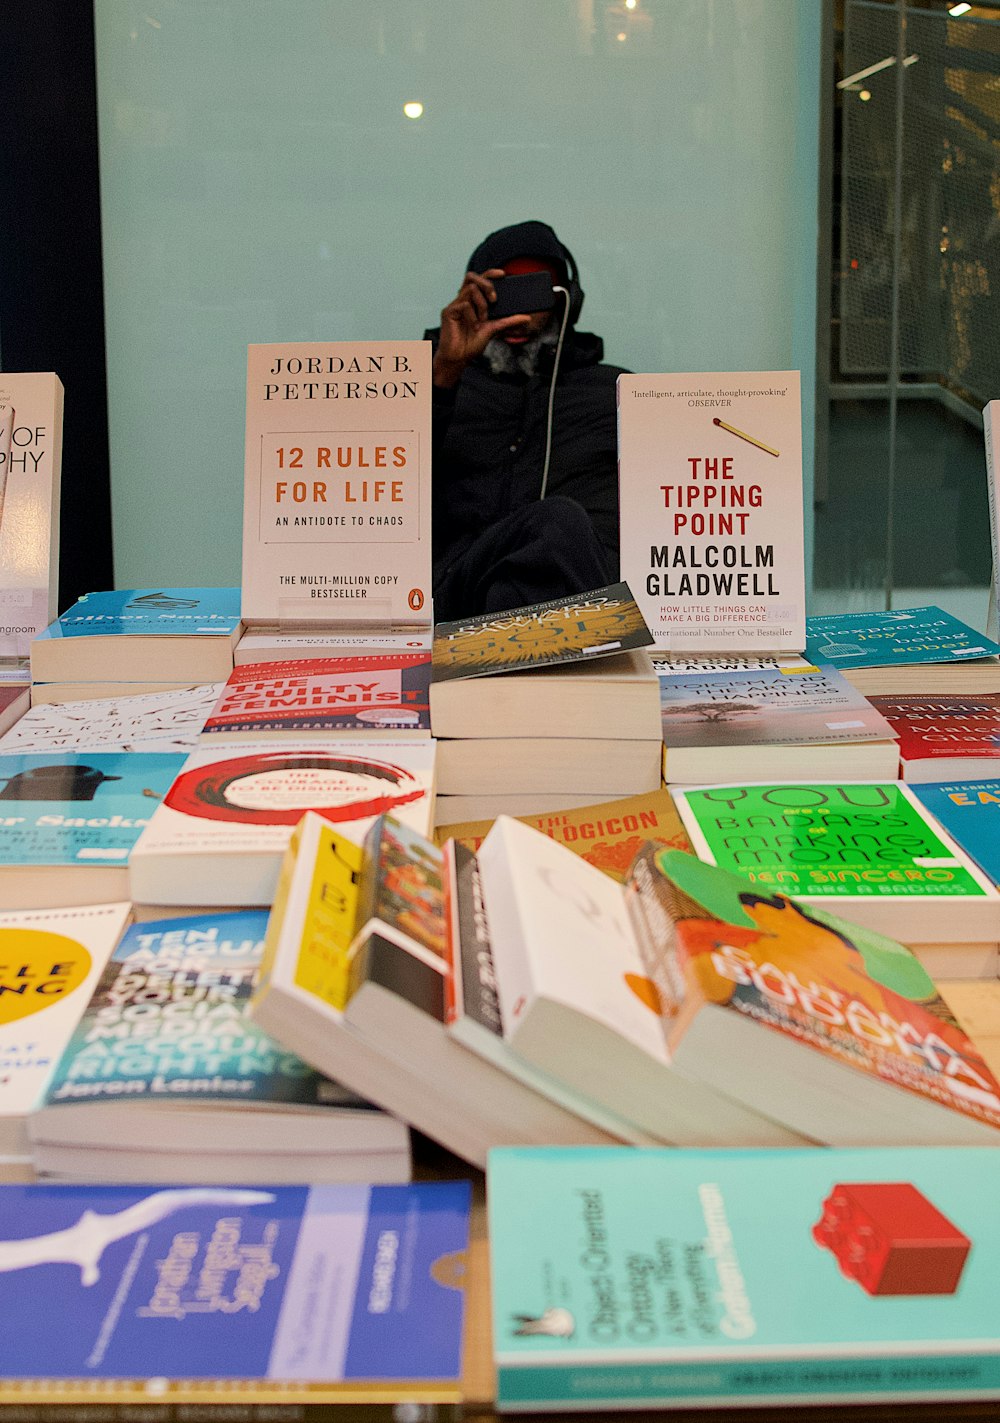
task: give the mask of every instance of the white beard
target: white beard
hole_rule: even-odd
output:
[[[538,336],[522,344],[510,345],[500,336],[493,337],[485,347],[483,354],[494,375],[520,375],[531,377],[537,375],[542,351],[557,344],[558,332],[552,324]]]

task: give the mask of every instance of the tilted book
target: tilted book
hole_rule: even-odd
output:
[[[807,619],[806,655],[811,659],[832,664],[846,671],[876,667],[903,667],[915,665],[972,661],[1000,654],[1000,645],[937,606],[929,605],[903,610],[820,615]]]
[[[390,1181],[409,1179],[409,1146],[407,1128],[314,1070],[262,1031],[247,1012],[263,954],[267,913],[263,910],[183,917],[133,925],[118,944],[55,1070],[42,1107],[31,1118],[30,1129],[38,1169],[65,1173],[60,1152],[70,1147],[76,1173],[111,1180],[180,1180],[201,1184],[238,1178],[233,1155],[254,1149],[259,1181],[294,1181],[284,1161],[309,1157],[312,1181],[346,1179]]]
[[[243,618],[250,624],[277,624],[285,630],[325,623],[384,629],[393,624],[427,625],[431,612],[431,343],[407,342],[305,342],[249,346],[248,356],[243,553]]]
[[[0,1306],[7,1324],[0,1371],[0,1402],[25,1406],[42,1396],[91,1405],[149,1402],[151,1378],[160,1404],[255,1405],[402,1401],[458,1401],[462,1358],[463,1268],[469,1233],[470,1186],[466,1181],[387,1186],[189,1187],[185,1188],[88,1186],[4,1187],[0,1200]]]
[[[58,589],[62,435],[63,431],[63,385],[52,372],[13,373],[0,371],[0,658],[25,658],[31,643],[56,616]]]
[[[911,943],[1000,942],[1000,894],[904,783],[799,783],[689,786],[673,790],[675,802],[698,857],[740,876],[749,885],[766,893],[777,891]]]
[[[38,1106],[59,1059],[128,920],[130,905],[121,902],[47,910],[29,910],[5,913],[0,928],[0,1155],[25,1156],[29,1149],[26,1118]]]
[[[995,1149],[913,1149],[807,1151],[714,1151],[504,1150],[491,1156],[488,1181],[493,1333],[500,1411],[606,1410],[711,1408],[728,1418],[750,1405],[792,1405],[789,1416],[806,1417],[806,1405],[887,1404],[908,1401],[995,1399],[1000,1383],[1000,1298],[995,1283],[1000,1261],[1000,1225],[989,1205],[1000,1188],[1000,1156]]]
[[[621,575],[629,582],[659,650],[687,655],[716,652],[801,652],[805,644],[805,606],[801,407],[798,371],[745,373],[625,374],[618,378],[619,479]]]
[[[306,810],[314,810],[352,839],[360,842],[376,817],[388,811],[427,834],[433,821],[434,745],[432,741],[353,740],[347,745],[290,740],[201,747],[188,757],[134,850],[130,863],[131,898],[146,905],[249,906],[271,904],[291,832]]]

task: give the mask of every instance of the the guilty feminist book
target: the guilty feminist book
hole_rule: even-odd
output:
[[[778,372],[621,375],[618,380],[618,409],[621,576],[629,583],[659,649],[667,653],[800,652],[805,645],[805,614],[801,415],[799,372]]]
[[[308,628],[319,625],[382,629],[389,625],[428,625],[431,613],[431,350],[429,342],[307,342],[249,346],[248,358],[242,608],[246,623]]]

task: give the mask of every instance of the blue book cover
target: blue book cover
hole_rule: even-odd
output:
[[[249,1016],[248,1008],[263,955],[268,910],[250,910],[135,923],[128,929],[105,968],[89,1004],[60,1059],[46,1095],[46,1104],[110,1102],[118,1116],[137,1102],[180,1102],[193,1106],[205,1102],[230,1105],[289,1104],[308,1107],[365,1105],[269,1037]],[[164,1117],[164,1137],[176,1145],[176,1116],[173,1129]],[[119,1138],[125,1118],[115,1123]]]
[[[994,883],[1000,887],[1000,778],[962,782],[914,784],[911,788],[922,803]]]
[[[295,1400],[288,1388],[268,1391],[267,1383],[301,1384],[303,1395],[335,1396],[404,1380],[435,1382],[444,1396],[453,1396],[460,1371],[463,1312],[462,1269],[468,1239],[469,1183],[453,1182],[398,1186],[120,1188],[96,1186],[0,1186],[0,1315],[4,1320],[1,1379],[136,1380],[136,1397],[156,1378],[159,1401],[180,1401],[202,1381],[258,1381],[239,1401],[255,1395]]]
[[[974,660],[1000,653],[999,645],[935,605],[904,610],[826,615],[807,618],[805,656],[811,660],[829,663],[844,669]]]
[[[0,866],[125,865],[129,853],[186,760],[184,753],[104,752],[82,753],[0,755]]]
[[[240,623],[240,588],[207,588],[135,589],[95,592],[83,596],[38,636],[43,639],[138,635],[231,636]]]
[[[992,1205],[1000,1188],[1000,1154],[993,1148],[722,1150],[559,1148],[507,1148],[489,1155],[488,1190],[494,1337],[499,1407],[508,1410],[865,1401],[996,1396],[1000,1383],[1000,1218]]]

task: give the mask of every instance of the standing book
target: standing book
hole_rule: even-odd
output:
[[[267,912],[247,911],[134,924],[118,944],[56,1068],[42,1105],[29,1122],[35,1161],[40,1173],[122,1182],[154,1180],[206,1184],[237,1180],[254,1170],[256,1182],[391,1182],[409,1180],[409,1141],[406,1127],[315,1071],[256,1027],[247,1011],[263,955]]]
[[[800,373],[780,372],[621,375],[618,380],[618,405],[621,574],[630,584],[659,649],[678,654],[802,652],[805,642],[805,603]]]
[[[787,783],[676,787],[673,798],[698,857],[730,871],[764,894],[777,891],[908,943],[1000,943],[1000,893],[904,783]]]
[[[1000,1188],[1000,1155],[994,1150],[963,1148],[763,1152],[504,1150],[491,1156],[488,1189],[497,1399],[501,1411],[711,1407],[728,1417],[748,1406],[787,1405],[797,1418],[806,1406],[995,1399],[1000,1388],[1000,1299],[994,1284],[1000,1261],[1000,1224],[988,1204]]]
[[[359,843],[377,816],[390,811],[422,833],[428,833],[433,822],[434,746],[433,741],[352,740],[349,745],[332,746],[292,740],[202,747],[189,756],[136,846],[130,862],[131,897],[141,904],[197,906],[258,906],[272,903],[285,850],[293,830],[306,810],[314,810]]]
[[[33,639],[39,636],[57,613],[62,441],[64,388],[53,372],[0,372],[0,633],[0,659],[25,659]]]
[[[0,1202],[0,1307],[6,1322],[0,1370],[0,1401],[30,1408],[45,1394],[67,1405],[165,1404],[263,1407],[269,1404],[456,1402],[460,1396],[463,1312],[463,1269],[469,1234],[470,1184],[460,1181],[396,1186],[198,1187],[181,1188],[88,1186],[5,1187]]]
[[[277,624],[285,631],[325,624],[386,630],[393,625],[427,625],[431,617],[431,349],[429,341],[343,343],[309,342],[249,346],[247,379],[242,608],[247,624]]]
[[[5,913],[0,928],[0,1156],[26,1158],[29,1148],[26,1117],[39,1105],[47,1085],[129,918],[128,903],[110,903],[91,906]]]

